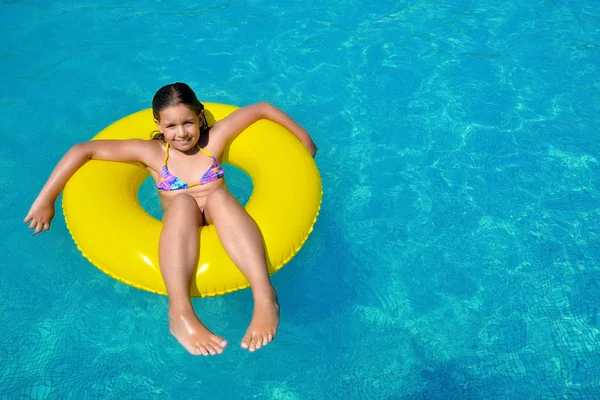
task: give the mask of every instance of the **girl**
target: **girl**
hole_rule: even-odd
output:
[[[250,283],[254,300],[253,317],[240,346],[253,351],[267,344],[275,337],[279,322],[279,308],[276,294],[268,275],[262,237],[256,224],[226,188],[224,176],[219,160],[227,144],[252,123],[264,118],[274,121],[291,131],[304,145],[314,158],[317,149],[309,134],[291,118],[273,105],[262,102],[238,109],[209,128],[204,115],[204,108],[191,88],[183,83],[174,83],[157,90],[152,102],[153,115],[158,132],[152,140],[110,140],[85,142],[73,146],[59,162],[33,204],[24,220],[36,234],[48,230],[55,212],[54,203],[69,179],[87,160],[105,160],[127,162],[142,162],[155,180],[164,214],[159,246],[160,269],[168,292],[170,332],[193,355],[221,354],[228,342],[207,329],[195,314],[189,295],[190,282],[195,271],[199,254],[199,226],[214,224],[219,238],[225,250]]]

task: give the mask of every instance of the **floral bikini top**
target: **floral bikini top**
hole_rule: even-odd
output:
[[[160,175],[160,179],[157,184],[158,190],[165,191],[170,191],[190,188],[199,185],[203,185],[217,180],[223,177],[225,173],[217,159],[214,156],[198,146],[199,151],[212,158],[212,164],[203,175],[199,182],[197,183],[188,184],[176,176],[170,173],[167,167],[167,162],[169,155],[169,145],[167,142],[166,147],[166,154],[164,163]]]

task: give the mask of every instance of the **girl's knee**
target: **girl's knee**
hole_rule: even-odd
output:
[[[212,191],[208,196],[206,200],[206,206],[210,208],[214,207],[214,204],[219,205],[217,204],[222,204],[227,201],[232,197],[227,190],[221,187],[219,187]]]
[[[164,216],[171,215],[175,213],[183,213],[188,215],[192,217],[196,214],[200,213],[196,200],[191,196],[187,194],[178,194],[170,201],[165,211]]]
[[[195,199],[191,196],[187,194],[178,194],[170,201],[169,205],[169,209],[174,206],[177,207],[189,207],[193,206],[197,207],[197,204]]]
[[[226,189],[222,188],[218,188],[211,192],[207,198],[204,210],[205,215],[207,223],[211,224],[214,223],[213,217],[220,213],[230,213],[235,207],[239,208],[240,206],[236,199]]]

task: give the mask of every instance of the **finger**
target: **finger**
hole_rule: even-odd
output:
[[[37,234],[43,231],[43,224],[40,222],[37,226],[35,230],[35,234]]]
[[[50,224],[49,222],[45,222],[43,225],[43,231],[48,231],[50,228]]]
[[[31,214],[29,213],[28,213],[23,221],[25,223],[29,222],[32,218]]]
[[[44,231],[44,225],[45,223],[41,221],[39,221],[36,226],[35,229],[34,235],[38,234],[39,233],[43,233]]]
[[[30,229],[34,229],[38,223],[36,219],[32,218],[31,222],[29,226]]]

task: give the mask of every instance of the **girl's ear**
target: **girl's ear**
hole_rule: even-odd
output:
[[[201,109],[199,113],[199,115],[202,119],[202,128],[207,129],[208,127],[208,123],[206,117],[204,113],[204,109]]]
[[[160,122],[158,120],[154,119],[154,122],[156,126],[158,131],[161,132],[160,126]]]

